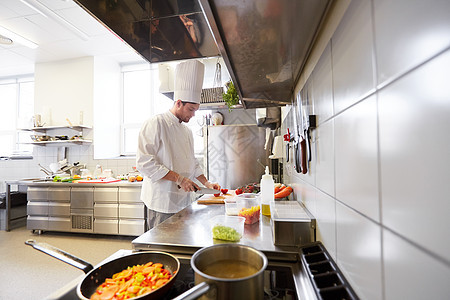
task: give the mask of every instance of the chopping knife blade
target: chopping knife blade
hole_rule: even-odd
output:
[[[194,192],[197,194],[219,194],[222,192],[219,190],[207,188],[204,188],[202,187]]]

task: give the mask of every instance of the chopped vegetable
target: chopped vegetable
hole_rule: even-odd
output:
[[[245,217],[245,224],[253,224],[259,221],[260,217],[260,206],[258,205],[259,206],[254,206],[250,208],[244,208],[237,214],[240,216]]]
[[[107,278],[97,289],[95,293],[91,296],[90,300],[121,300],[128,299],[146,294],[162,286],[168,282],[173,275],[168,270],[164,269],[162,264],[150,262],[144,265],[135,265],[113,275],[112,278]]]
[[[214,194],[215,197],[219,197],[220,195],[220,193],[216,194]]]
[[[220,225],[218,224],[212,228],[213,238],[216,239],[231,241],[239,241],[241,237],[241,235],[233,228],[226,226]]]

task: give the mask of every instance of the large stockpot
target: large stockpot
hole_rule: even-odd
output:
[[[201,299],[264,299],[264,272],[268,263],[266,256],[261,252],[251,247],[238,244],[218,244],[216,245],[203,248],[194,253],[191,259],[191,266],[195,273],[195,282],[196,286],[174,299],[196,299],[198,296]],[[225,260],[232,260],[245,262],[256,268],[257,272],[250,276],[241,278],[222,278],[209,275],[204,272],[205,268],[214,263]]]

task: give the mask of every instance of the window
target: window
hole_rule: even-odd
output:
[[[142,123],[152,116],[168,110],[172,106],[173,101],[159,92],[159,80],[157,67],[151,67],[151,69],[137,70],[128,70],[123,72],[123,90],[122,113],[122,127],[121,125],[122,138],[121,155],[136,155],[138,136]]]
[[[136,69],[138,68],[124,70],[122,74],[123,78],[122,120],[121,133],[122,138],[121,147],[121,155],[126,156],[136,155],[138,137],[142,124],[149,118],[155,115],[168,111],[173,105],[173,100],[159,92],[159,77],[157,65],[153,65],[148,69]],[[203,139],[201,133],[201,126],[204,119],[202,115],[211,114],[211,111],[197,111],[195,117],[191,119],[187,126],[190,127],[194,135],[194,145],[196,154],[201,155],[203,152]]]
[[[17,78],[13,79],[3,80],[0,83],[0,100],[2,109],[0,111],[0,156],[9,156],[15,152],[32,152],[32,145],[21,144],[30,141],[29,133],[18,131],[17,128],[27,128],[31,127],[31,119],[34,109],[34,81],[30,78]]]

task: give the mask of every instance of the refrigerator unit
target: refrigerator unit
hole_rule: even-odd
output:
[[[259,182],[264,172],[264,166],[269,164],[270,146],[266,151],[264,148],[266,141],[266,128],[260,127],[256,125],[221,125],[217,126],[206,126],[205,142],[206,148],[205,163],[208,177],[210,182],[217,182],[222,186],[231,189],[235,189],[239,187],[250,183]]]

